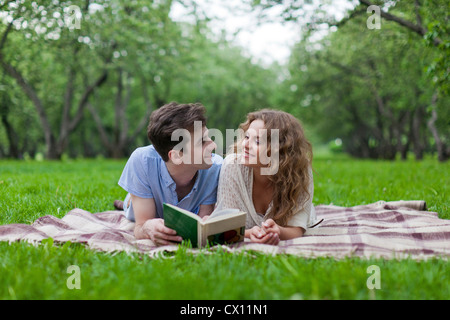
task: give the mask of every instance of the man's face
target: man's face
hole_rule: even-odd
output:
[[[180,157],[173,161],[176,164],[192,165],[197,169],[206,169],[212,166],[212,151],[218,147],[211,139],[209,136],[209,132],[206,126],[202,126],[201,122],[194,124],[194,131],[189,131],[182,129],[179,133],[183,140],[172,150],[178,150]]]
[[[200,166],[199,169],[203,169],[211,167],[212,163],[212,154],[213,150],[217,148],[217,146],[215,142],[211,140],[209,136],[209,132],[206,126],[201,128],[201,133],[195,131],[191,136],[191,146],[190,150],[193,150],[190,154],[191,164],[198,166]]]

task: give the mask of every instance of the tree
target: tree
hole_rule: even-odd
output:
[[[131,4],[123,0],[115,9],[113,14],[101,11],[104,30],[115,30],[109,37],[113,37],[116,44],[110,78],[111,82],[97,93],[88,108],[99,134],[101,144],[107,149],[107,155],[116,158],[122,158],[131,152],[136,140],[148,122],[148,118],[152,110],[162,105],[167,101],[171,86],[182,66],[180,55],[183,51],[183,41],[180,28],[169,18],[171,1],[154,4],[149,9],[147,1],[136,1]],[[119,25],[120,30],[116,30]]]
[[[323,139],[334,139],[339,136],[344,142],[344,149],[353,155],[359,157],[394,159],[398,152],[404,158],[411,149],[420,160],[425,150],[429,149],[427,126],[424,115],[434,90],[418,61],[426,61],[433,58],[433,50],[424,48],[422,44],[412,41],[409,36],[402,33],[398,26],[392,23],[384,25],[383,32],[366,30],[363,18],[360,17],[349,22],[318,43],[302,42],[293,51],[290,67],[291,73],[287,86],[294,87],[293,98],[300,102],[297,106],[299,116],[316,125]],[[290,105],[296,105],[294,100]]]
[[[108,65],[111,61],[114,42],[92,44],[101,48],[98,55],[86,43],[88,38],[82,36],[82,31],[66,26],[64,9],[74,5],[74,1],[53,2],[46,7],[34,2],[12,1],[4,1],[1,5],[2,11],[6,17],[7,25],[3,28],[0,45],[0,63],[4,71],[13,78],[33,104],[37,112],[44,135],[46,147],[46,156],[50,159],[59,159],[66,148],[69,135],[79,125],[88,102],[94,91],[106,81],[108,74]],[[89,83],[80,83],[81,71],[83,67],[82,57],[101,67],[84,72],[90,76]],[[89,16],[90,1],[77,1],[82,15]],[[51,118],[55,112],[59,115],[59,131],[55,126]],[[43,79],[48,80],[47,84],[51,84],[51,90],[42,90],[45,83]],[[15,33],[15,38],[11,40],[10,33]],[[54,103],[61,106],[60,113]],[[51,91],[59,93],[49,95]],[[60,97],[54,102],[55,96]]]
[[[419,140],[426,141],[426,134],[421,130],[424,122],[419,120],[426,115],[428,116],[427,126],[431,133],[438,152],[438,160],[445,161],[450,155],[450,149],[448,145],[449,127],[446,119],[449,87],[448,75],[450,68],[448,58],[450,52],[448,18],[448,5],[443,1],[432,0],[426,1],[374,1],[360,0],[349,10],[344,18],[338,19],[329,13],[335,11],[325,9],[331,5],[325,1],[320,3],[308,1],[294,0],[281,2],[276,0],[253,0],[249,2],[256,8],[261,9],[261,15],[267,10],[271,10],[278,7],[282,7],[282,16],[285,21],[296,21],[304,27],[306,39],[318,30],[323,30],[332,27],[336,29],[339,35],[344,35],[346,25],[356,22],[365,27],[365,20],[373,13],[372,9],[376,8],[384,22],[380,34],[387,29],[391,31],[390,22],[398,26],[398,30],[408,37],[410,46],[414,48],[420,47],[428,52],[433,58],[426,59],[417,54],[417,65],[425,68],[428,76],[428,82],[425,86],[428,94],[423,94],[423,83],[418,83],[413,87],[412,94],[422,106],[406,113],[404,117],[409,117],[412,122],[410,136],[414,137],[416,156],[420,158]],[[372,81],[372,94],[375,104],[375,109],[380,113],[373,115],[374,118],[383,116],[388,118],[392,125],[392,135],[396,136],[397,144],[402,135],[400,128],[401,123],[393,120],[394,113],[390,112],[390,108],[385,108],[386,101],[379,94]],[[425,104],[423,100],[426,95],[429,99]],[[429,87],[436,92],[429,94]],[[363,122],[359,124],[364,128],[367,126]],[[403,121],[405,127],[408,121]],[[387,53],[384,58],[389,59]],[[352,120],[362,121],[360,118]],[[369,66],[371,61],[366,60]],[[372,68],[371,73],[377,70]],[[423,78],[420,82],[426,82]],[[390,98],[389,94],[384,98]],[[424,49],[429,46],[430,50]],[[366,137],[361,139],[370,140]],[[392,106],[393,101],[389,99]],[[387,140],[384,138],[379,141]]]
[[[26,2],[17,0],[0,2],[1,17],[3,22],[0,26],[0,60],[4,81],[0,87],[0,113],[3,119],[0,132],[0,141],[8,141],[8,148],[0,148],[0,156],[18,156],[25,151],[32,155],[45,150],[48,159],[58,159],[64,154],[74,157],[78,155],[90,156],[103,155],[118,158],[127,156],[135,147],[148,142],[144,129],[151,111],[170,101],[203,103],[208,111],[209,127],[223,130],[236,127],[243,120],[246,112],[259,108],[273,106],[273,95],[279,85],[276,69],[260,67],[242,54],[242,50],[223,38],[216,39],[207,25],[208,20],[194,15],[194,24],[176,23],[169,17],[172,0],[150,2],[143,0],[53,1],[43,6],[36,1]],[[31,118],[27,132],[19,128]],[[20,138],[14,140],[14,132]]]

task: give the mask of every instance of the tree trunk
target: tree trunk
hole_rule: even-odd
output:
[[[3,105],[3,101],[1,107],[0,105],[1,120],[5,128],[9,144],[9,151],[7,156],[13,158],[18,158],[20,157],[18,144],[17,140],[17,136],[13,128],[8,119],[9,106],[4,104]]]
[[[423,159],[424,149],[425,147],[421,141],[421,138],[422,122],[425,114],[424,113],[423,107],[420,107],[415,111],[414,116],[412,122],[412,126],[411,130],[413,143],[413,151],[415,155],[416,160],[421,160]]]
[[[55,139],[53,134],[42,102],[38,96],[34,88],[25,80],[20,72],[14,67],[3,59],[3,55],[0,53],[0,61],[3,68],[11,77],[15,79],[26,95],[29,97],[36,109],[39,117],[44,134],[45,141],[47,148],[47,158],[52,159],[58,159],[57,155],[55,152]]]
[[[144,79],[141,79],[144,100],[147,107],[147,111],[144,117],[137,124],[132,126],[136,128],[130,136],[129,133],[129,121],[126,112],[131,97],[132,89],[129,80],[124,88],[122,76],[124,72],[119,67],[118,71],[117,94],[114,102],[115,118],[112,136],[109,137],[101,118],[96,109],[92,104],[88,103],[88,109],[92,116],[98,130],[102,144],[107,149],[109,157],[116,158],[122,158],[126,156],[128,147],[131,144],[135,141],[137,137],[148,123],[148,119],[153,108],[147,89],[146,83]],[[123,96],[125,88],[125,99]]]
[[[442,141],[440,137],[436,126],[435,125],[436,120],[437,122],[438,116],[436,109],[437,96],[437,92],[435,92],[432,97],[431,104],[432,109],[431,114],[431,118],[428,120],[427,125],[432,134],[435,141],[436,146],[438,155],[438,160],[442,162],[448,160],[450,153],[444,142]]]

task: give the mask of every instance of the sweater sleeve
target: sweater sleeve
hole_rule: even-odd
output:
[[[306,203],[304,203],[303,207],[299,207],[298,211],[291,217],[287,224],[289,226],[296,227],[300,227],[305,230],[309,227],[315,224],[317,219],[316,217],[315,210],[314,206],[312,202],[314,194],[314,186],[312,170],[311,167],[309,171],[310,178],[310,182],[308,187],[309,197]]]

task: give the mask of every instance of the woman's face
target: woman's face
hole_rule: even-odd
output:
[[[245,133],[244,139],[242,143],[243,155],[242,153],[243,164],[249,166],[260,167],[265,166],[269,164],[270,159],[267,154],[267,131],[265,128],[264,121],[259,119],[252,121],[248,129]]]

